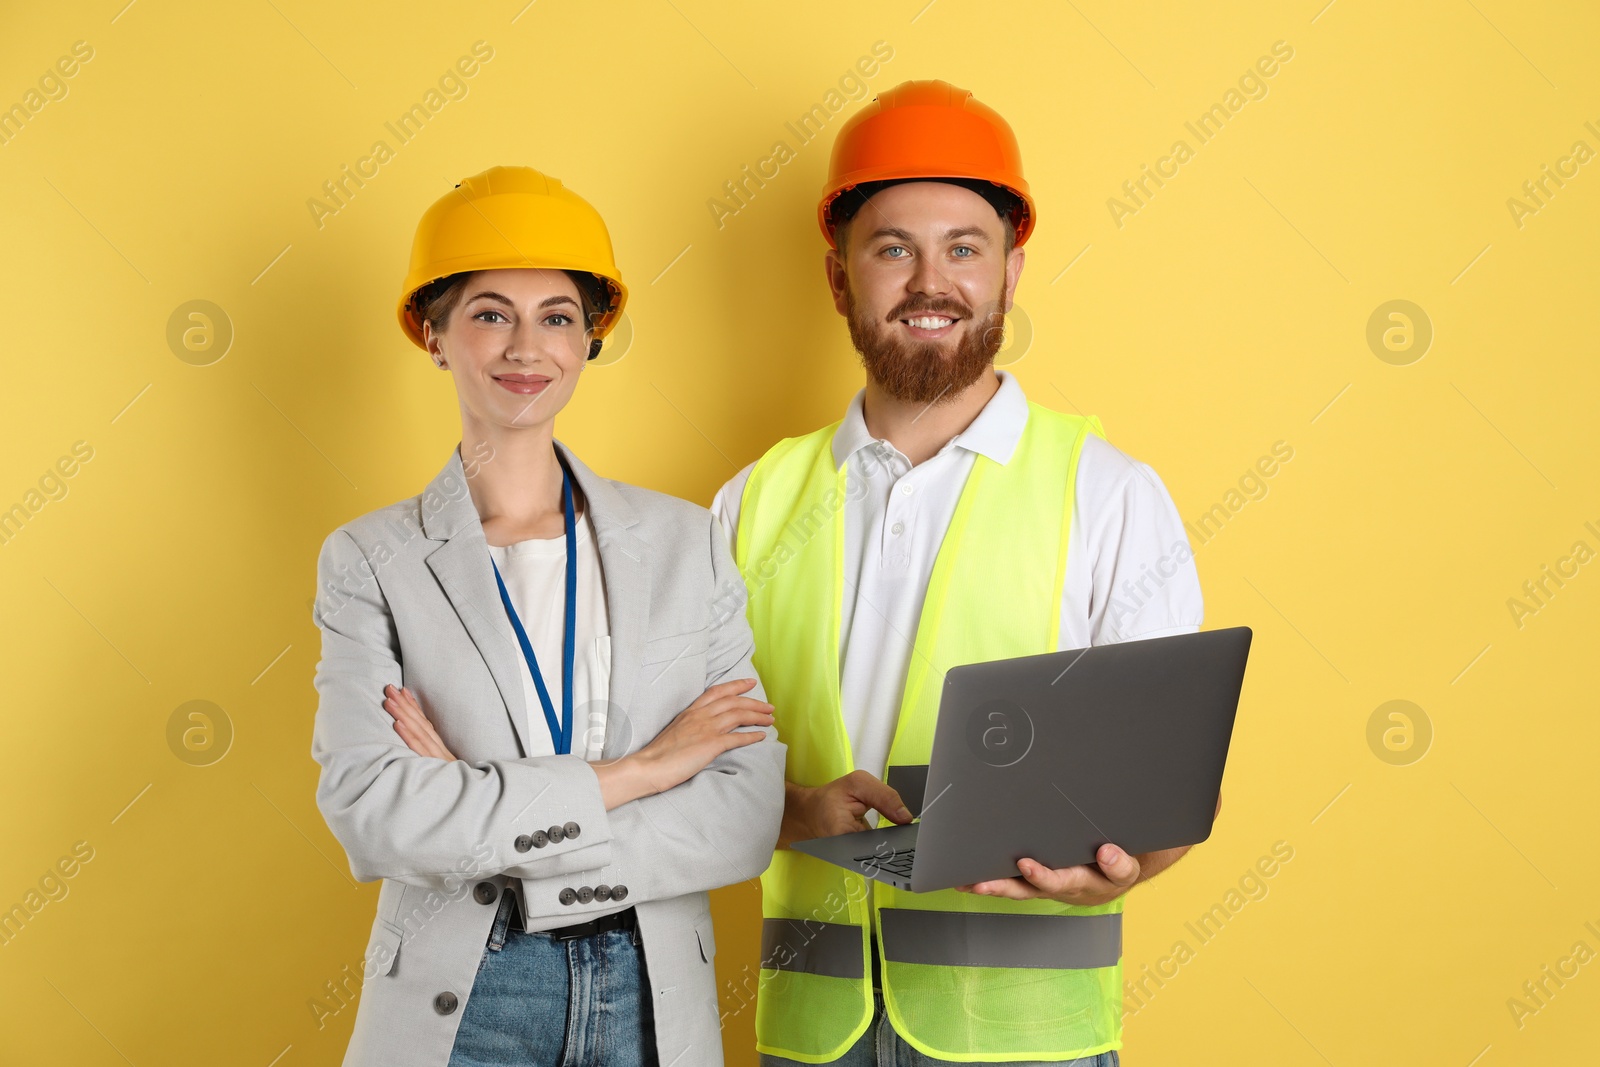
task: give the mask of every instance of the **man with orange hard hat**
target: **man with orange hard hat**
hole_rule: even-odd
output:
[[[1180,517],[1155,471],[1106,442],[1098,418],[1055,411],[1027,400],[1016,377],[993,367],[1037,215],[1011,127],[970,93],[940,81],[907,82],[878,95],[839,130],[819,211],[828,285],[868,373],[840,422],[778,443],[721,489],[713,503],[745,580],[758,669],[787,749],[785,809],[778,850],[763,877],[763,945],[756,1025],[762,1064],[1117,1063],[1121,1039],[1123,894],[1180,858],[1185,847],[1134,856],[1108,843],[1090,865],[1055,870],[1022,858],[1017,877],[930,893],[910,893],[790,849],[792,842],[865,829],[879,814],[899,824],[913,817],[890,781],[899,769],[928,764],[944,671],[958,664],[1197,631],[1203,618],[1199,582]]]

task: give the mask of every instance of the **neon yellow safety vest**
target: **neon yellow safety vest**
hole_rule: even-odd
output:
[[[789,849],[779,849],[763,877],[763,945],[756,1022],[758,1051],[810,1063],[835,1061],[865,1032],[873,1016],[869,923],[881,947],[883,996],[891,1024],[906,1041],[927,1056],[956,1061],[1067,1060],[1121,1047],[1121,899],[1095,908],[974,896],[952,890],[912,894]],[[1105,437],[1097,417],[1064,414],[1031,403],[1021,440],[1007,464],[977,454],[936,558],[918,626],[888,766],[928,764],[944,671],[959,664],[1056,651],[1077,463],[1087,432]],[[855,769],[841,710],[839,673],[845,503],[865,488],[833,463],[831,443],[837,424],[779,442],[757,463],[744,489],[735,556],[747,585],[756,652],[754,660],[788,751],[787,779],[818,787]]]

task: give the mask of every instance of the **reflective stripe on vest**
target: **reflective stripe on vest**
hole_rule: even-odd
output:
[[[861,928],[855,925],[778,919],[763,919],[761,965],[770,969],[796,971],[829,977],[861,979],[864,973],[861,952]]]
[[[1008,968],[1094,968],[1115,966],[1121,956],[1121,914],[1053,915],[942,912],[883,907],[879,915],[885,935],[884,961],[942,966]]]
[[[1121,914],[1069,916],[1004,915],[883,908],[880,915],[890,947],[884,954],[889,961],[944,966],[1070,968],[1091,968],[1115,965],[1121,955]],[[764,967],[849,979],[863,977],[859,926],[766,918],[763,922],[761,959]]]
[[[946,891],[912,894],[784,848],[762,876],[764,931],[756,1032],[760,1052],[816,1063],[839,1058],[867,1028],[873,1015],[868,929],[871,923],[882,947],[885,1009],[899,1034],[925,1055],[947,1060],[1066,1059],[1120,1046],[1121,900],[1086,909],[1043,900],[1015,901]],[[938,552],[917,629],[888,764],[893,767],[928,763],[944,671],[959,664],[1056,650],[1078,456],[1087,433],[1105,436],[1096,418],[1063,414],[1029,403],[1027,422],[1013,456],[1003,465],[977,454]],[[747,610],[755,637],[755,663],[788,750],[787,778],[801,785],[820,786],[855,769],[840,709],[839,672],[845,506],[866,487],[831,459],[833,427],[780,442],[756,464],[743,495],[734,552],[750,594]]]

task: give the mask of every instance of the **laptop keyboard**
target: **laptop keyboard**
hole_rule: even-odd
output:
[[[877,869],[904,878],[911,877],[915,848],[897,850],[886,856],[872,855],[856,858],[855,862],[862,870]]]

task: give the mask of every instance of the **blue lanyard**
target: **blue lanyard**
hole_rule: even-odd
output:
[[[491,556],[499,592],[533,679],[556,753],[570,754],[573,718],[573,681],[575,654],[577,562],[576,549],[575,512],[569,474],[563,461],[563,500],[566,550],[565,603],[562,678],[563,685],[562,718],[558,721],[532,646],[514,607],[504,582]]]

